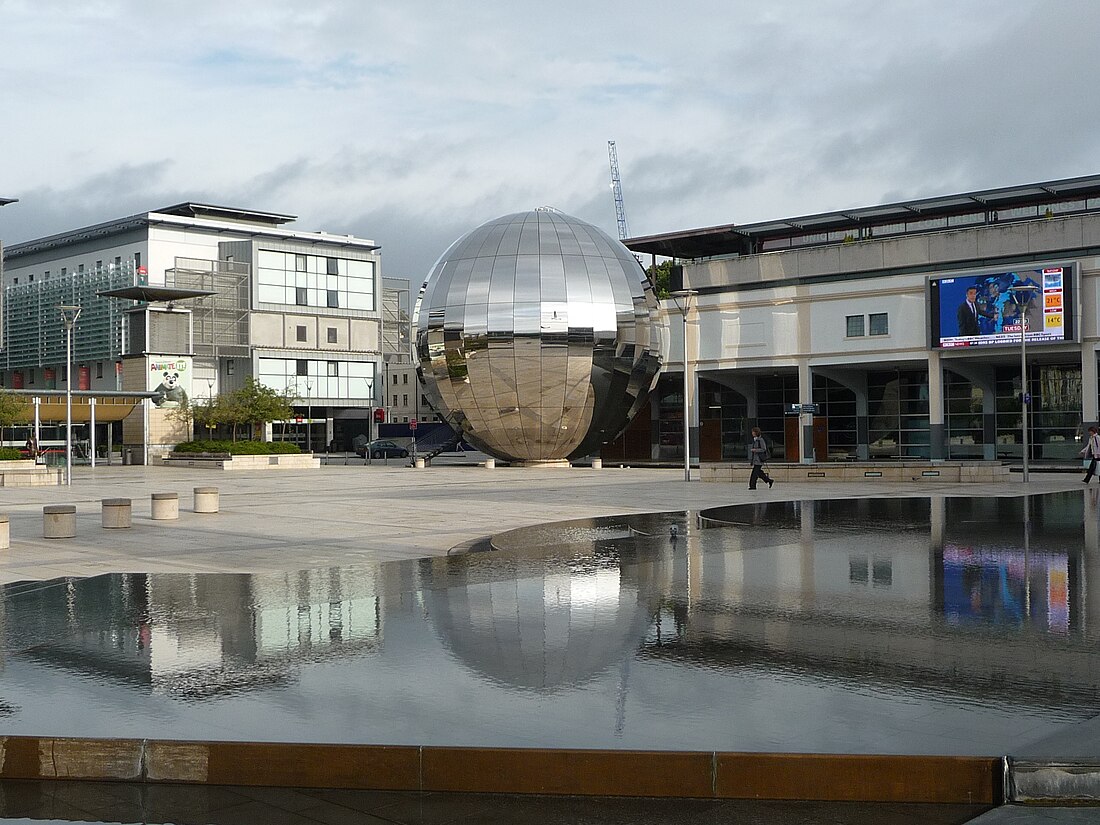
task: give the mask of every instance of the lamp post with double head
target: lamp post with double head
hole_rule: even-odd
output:
[[[61,305],[59,309],[66,332],[66,473],[66,485],[71,486],[72,482],[72,359],[72,331],[82,307]]]
[[[689,401],[690,377],[688,349],[688,315],[691,305],[691,298],[699,293],[695,290],[686,289],[669,293],[682,317],[683,323],[683,368],[684,372],[683,391],[683,431],[684,453],[684,480],[690,482],[690,405]]]
[[[1029,443],[1028,410],[1031,401],[1028,389],[1028,380],[1026,352],[1027,310],[1035,293],[1040,288],[1034,284],[1019,284],[1008,288],[1017,306],[1020,329],[1021,357],[1022,461],[1022,479],[1025,484],[1029,481]]]

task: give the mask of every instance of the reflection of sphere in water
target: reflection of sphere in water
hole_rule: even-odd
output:
[[[476,228],[455,242],[439,259],[426,280],[415,310],[417,356],[431,405],[448,417],[470,442],[495,457],[520,462],[556,461],[589,454],[617,436],[644,406],[667,350],[667,330],[647,275],[627,248],[595,227],[565,214],[544,210],[506,215]]]
[[[647,581],[638,581],[639,575],[648,578],[650,565],[632,565],[620,569],[618,559],[576,558],[570,563],[536,563],[539,569],[517,570],[521,562],[494,553],[426,560],[422,565],[423,595],[430,620],[446,647],[472,670],[491,681],[519,689],[550,691],[583,683],[636,651],[644,636],[660,593]]]

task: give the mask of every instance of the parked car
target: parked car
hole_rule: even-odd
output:
[[[409,454],[408,450],[392,441],[386,440],[376,440],[356,449],[357,454],[362,458],[370,457],[376,459],[396,457],[401,458],[406,458]]]

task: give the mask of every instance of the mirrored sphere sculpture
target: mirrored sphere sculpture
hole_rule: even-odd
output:
[[[620,243],[589,223],[552,210],[542,209],[499,217],[457,239],[435,264],[420,293],[415,311],[416,353],[429,401],[473,445],[496,458],[521,463],[552,462],[597,453],[602,444],[614,440],[645,403],[667,353],[668,332],[646,273],[630,252]]]

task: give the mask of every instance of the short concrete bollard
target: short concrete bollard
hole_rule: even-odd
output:
[[[125,498],[102,499],[102,527],[109,529],[123,529],[132,527],[132,504],[131,499]]]
[[[76,530],[76,505],[49,505],[43,507],[43,537],[49,539],[71,538],[75,536]]]
[[[153,493],[151,496],[151,518],[154,520],[174,520],[179,518],[179,498],[178,493],[171,492],[169,493]]]
[[[215,487],[197,487],[193,489],[194,502],[193,509],[194,513],[213,514],[218,513],[220,508],[220,502],[219,489]]]
[[[591,468],[595,470],[599,470],[603,468],[602,458],[593,458],[592,461]]]
[[[10,532],[9,515],[0,515],[0,549],[10,549]]]
[[[414,467],[417,469],[423,469],[425,466],[425,459],[418,457],[414,461]]]
[[[484,467],[487,469],[495,469],[495,458],[488,458],[485,460]]]

